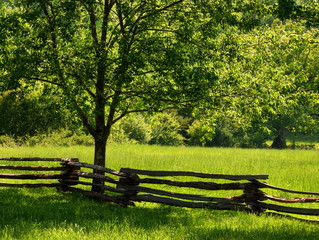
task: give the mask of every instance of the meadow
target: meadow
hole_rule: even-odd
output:
[[[135,207],[124,208],[112,203],[95,201],[74,193],[62,193],[52,189],[41,188],[37,189],[22,189],[0,188],[0,239],[152,239],[290,239],[318,239],[319,233],[319,227],[317,223],[309,223],[291,219],[231,211],[218,211],[207,209],[194,209],[180,208],[148,203],[137,203]],[[124,167],[154,170],[183,170],[225,174],[269,174],[269,178],[266,182],[272,185],[295,190],[319,192],[319,169],[318,165],[319,155],[319,150],[281,150],[259,149],[206,148],[186,147],[167,147],[136,145],[110,145],[107,149],[107,167],[117,170]],[[94,151],[93,147],[77,146],[69,147],[34,147],[0,148],[0,157],[75,157],[84,162],[92,163]],[[225,191],[219,192],[214,191],[212,196],[233,196],[234,192]],[[293,194],[284,194],[274,190],[267,193],[284,197],[299,197]],[[314,208],[319,208],[318,204],[293,205],[296,206]],[[319,219],[319,217],[306,217],[314,219]]]

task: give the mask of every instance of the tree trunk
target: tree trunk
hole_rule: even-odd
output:
[[[103,140],[95,139],[95,151],[94,160],[94,164],[97,165],[105,167],[106,151],[106,140],[102,139]],[[96,192],[100,192],[100,193],[104,192],[103,187],[93,186],[92,187],[92,191]],[[99,179],[93,179],[93,183],[98,184],[102,184],[100,185],[104,186],[104,182]],[[97,170],[92,171],[96,174],[104,175],[104,172],[99,171]]]
[[[287,147],[285,139],[285,129],[284,127],[280,127],[278,136],[275,138],[271,146],[272,148],[279,149],[283,149]]]
[[[94,137],[95,141],[95,148],[94,165],[105,167],[105,157],[106,145],[107,139],[109,134],[106,134],[105,119],[105,100],[104,95],[105,81],[106,81],[105,77],[105,73],[106,69],[105,62],[100,58],[98,63],[97,74],[96,90],[95,109],[95,125],[96,133]],[[104,192],[103,187],[93,186],[91,191],[98,192]],[[98,179],[93,179],[93,183],[100,184],[104,187],[104,182]],[[104,175],[104,172],[99,171],[94,169],[94,173],[97,174]]]

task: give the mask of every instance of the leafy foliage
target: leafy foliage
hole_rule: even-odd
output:
[[[179,133],[180,129],[181,131],[181,126],[177,116],[176,115],[172,113],[168,113],[164,112],[165,113],[157,115],[153,118],[151,128],[152,128],[151,139],[150,143],[152,144],[165,145],[173,145],[171,146],[181,145],[183,142],[183,138]]]
[[[318,86],[318,30],[314,28],[310,30],[301,23],[292,22],[287,20],[284,24],[276,20],[269,26],[262,26],[244,34],[233,28],[231,33],[226,32],[221,38],[215,40],[223,42],[227,39],[230,44],[226,55],[221,55],[220,62],[215,62],[218,75],[222,82],[227,82],[227,85],[217,85],[225,87],[212,97],[223,107],[209,111],[209,106],[198,110],[197,116],[203,116],[207,123],[221,119],[234,119],[229,122],[233,129],[231,132],[242,132],[242,136],[249,134],[249,138],[260,147],[267,138],[278,135],[282,127],[291,131],[305,132],[309,134],[311,128],[313,134],[318,131]]]
[[[68,109],[63,106],[63,102],[60,101],[60,97],[58,93],[52,94],[38,86],[38,90],[30,93],[21,90],[5,92],[0,98],[0,116],[1,114],[0,123],[0,135],[7,134],[17,136],[15,137],[28,135],[32,136],[34,135],[48,133],[60,129],[67,128],[74,130],[80,127],[76,119]]]
[[[147,144],[151,139],[151,128],[150,124],[147,123],[145,118],[143,115],[139,114],[135,114],[123,119],[123,120],[120,124],[121,128],[123,129],[125,134],[127,135],[129,139],[137,141],[139,143],[143,144]]]

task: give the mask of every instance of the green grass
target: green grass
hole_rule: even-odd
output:
[[[65,193],[58,192],[54,189],[22,189],[0,188],[0,239],[172,239],[299,239],[318,239],[319,233],[319,224],[301,222],[284,218],[265,216],[259,216],[238,212],[180,208],[147,203],[137,203],[137,207],[123,208],[111,203],[93,201],[77,194]],[[107,167],[118,170],[122,167],[156,170],[183,170],[229,174],[270,174],[267,183],[281,187],[298,190],[309,191],[319,191],[319,170],[318,166],[319,150],[280,150],[205,148],[167,147],[132,145],[110,145],[107,150]],[[94,149],[91,147],[75,146],[73,147],[38,147],[0,148],[0,157],[77,157],[82,161],[92,163]],[[233,191],[217,192],[199,191],[198,193],[215,196],[231,196],[235,195]],[[296,197],[296,195],[267,190],[266,192],[279,196]],[[319,208],[318,204],[293,205],[295,206]],[[186,192],[182,188],[179,192]]]

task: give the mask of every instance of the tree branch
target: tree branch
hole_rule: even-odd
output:
[[[176,5],[185,1],[186,0],[181,0],[174,2],[158,10],[157,13],[164,11]]]
[[[42,8],[42,9],[47,18],[50,30],[53,51],[52,56],[53,54],[53,59],[56,69],[58,73],[58,78],[60,79],[61,83],[64,83],[64,78],[63,73],[58,57],[58,49],[57,38],[55,30],[54,21],[54,17],[55,16],[51,17],[48,11],[47,6],[43,3],[41,4]],[[52,13],[54,12],[53,9],[53,7],[51,3],[47,4],[50,8]]]
[[[115,115],[117,105],[119,101],[119,95],[120,95],[119,91],[116,91],[111,105],[110,108],[110,109],[107,121],[105,128],[105,134],[109,134],[110,131],[113,124],[113,120]]]
[[[149,110],[145,109],[141,109],[139,110],[135,110],[127,111],[127,110],[123,112],[120,116],[113,120],[112,124],[114,124],[121,119],[127,115],[131,113],[146,112]]]
[[[155,29],[149,28],[151,29],[146,29],[142,31],[151,31],[160,32],[164,32],[175,33],[176,31],[168,29],[157,29],[153,28]]]
[[[104,11],[102,27],[101,42],[101,50],[104,50],[106,46],[106,42],[107,30],[108,20],[111,10],[115,3],[115,1],[111,1],[105,0],[104,5]]]
[[[134,42],[134,39],[136,35],[138,27],[136,25],[133,30],[129,45],[128,44],[127,51],[127,55],[131,49],[132,46]]]
[[[57,86],[62,87],[62,85],[58,83],[48,80],[36,77],[32,77],[29,79],[39,81],[51,84]]]
[[[141,19],[147,18],[147,17],[155,15],[161,12],[169,9],[176,5],[177,5],[185,1],[186,0],[178,0],[180,1],[176,1],[159,9],[157,9],[155,13],[153,12],[144,16],[141,17]]]
[[[99,44],[97,33],[96,18],[94,11],[94,9],[92,3],[88,5],[88,6],[83,3],[83,1],[80,2],[84,5],[83,6],[87,9],[90,19],[91,27],[91,35],[93,40],[94,46],[97,56],[100,56],[99,47],[98,48]]]
[[[176,1],[172,3],[161,8],[154,12],[152,12],[148,14],[144,12],[141,13],[137,18],[132,25],[132,29],[136,28],[137,31],[137,26],[138,24],[141,20],[157,14],[161,12],[169,9],[174,6],[179,4],[185,1],[186,0],[178,0],[180,1]]]
[[[124,25],[123,18],[121,10],[121,6],[119,2],[117,1],[116,0],[117,6],[117,13],[119,20],[120,27],[121,33],[124,38],[125,35],[125,30]]]
[[[113,124],[120,120],[124,117],[132,113],[149,112],[149,110],[147,109],[140,109],[138,110],[125,110],[120,116],[115,119],[114,119],[112,124]],[[167,107],[157,110],[157,112],[163,112],[167,110],[173,109],[177,109],[173,107]],[[187,109],[187,107],[183,107],[180,109]]]
[[[80,81],[80,86],[81,86],[85,85],[82,83],[84,82],[80,76],[75,74],[67,73],[65,74],[76,78]],[[88,87],[84,86],[84,87],[86,91],[92,98],[96,98],[96,96]]]
[[[73,98],[72,100],[75,108],[79,115],[83,124],[88,130],[93,137],[96,138],[97,134],[95,130],[91,124],[89,123],[88,119],[82,110],[79,106],[76,100]]]

